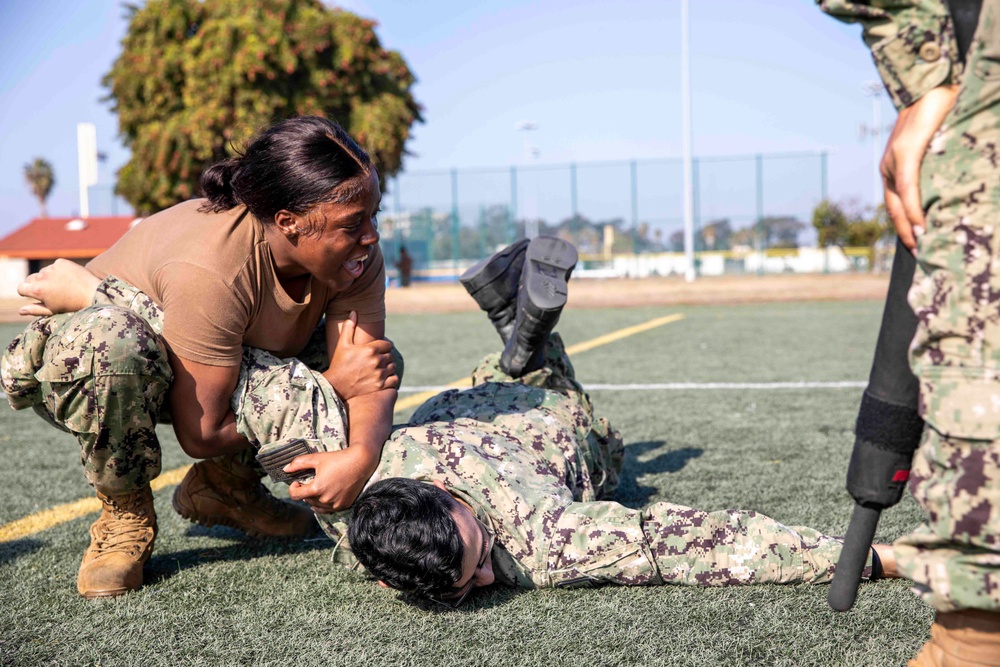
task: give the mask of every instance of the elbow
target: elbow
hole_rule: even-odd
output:
[[[181,448],[185,454],[192,458],[199,459],[204,459],[211,458],[213,455],[206,443],[191,439],[185,439],[178,437]]]
[[[214,443],[215,439],[206,434],[200,433],[192,433],[184,432],[180,429],[175,428],[175,433],[182,450],[187,455],[192,458],[199,459],[207,459],[219,455],[218,447]]]

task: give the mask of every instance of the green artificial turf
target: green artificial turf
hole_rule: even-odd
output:
[[[331,542],[263,543],[245,540],[238,531],[190,525],[170,509],[170,488],[156,494],[160,531],[142,590],[119,599],[89,602],[76,595],[75,578],[91,516],[0,546],[0,664],[210,665],[638,665],[901,665],[925,639],[932,613],[909,593],[904,581],[863,585],[853,612],[837,615],[826,604],[826,586],[760,586],[724,589],[656,588],[517,591],[496,587],[476,592],[464,609],[454,612],[403,603],[396,594],[329,562]],[[737,507],[759,510],[791,525],[807,525],[836,534],[846,529],[852,503],[842,488],[861,388],[840,389],[701,389],[644,391],[592,390],[596,410],[618,427],[629,446],[618,500],[634,508],[659,499],[709,509]],[[583,384],[618,384],[866,380],[880,317],[880,304],[864,302],[566,311],[558,327],[569,345],[670,313],[685,313],[684,320],[582,353],[573,360]],[[31,413],[0,409],[0,524],[88,495],[73,438],[46,425]],[[388,332],[407,359],[404,386],[442,385],[467,375],[481,354],[491,351],[499,341],[481,314],[390,316]],[[877,538],[891,541],[919,521],[920,512],[908,497],[883,517]],[[160,428],[165,471],[188,462],[168,428]],[[20,327],[1,325],[0,342],[8,341]]]

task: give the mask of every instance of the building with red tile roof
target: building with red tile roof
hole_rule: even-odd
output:
[[[25,259],[34,264],[44,265],[60,257],[82,261],[92,259],[109,248],[135,224],[141,219],[129,216],[78,218],[67,217],[51,218],[36,218],[0,240],[0,257]]]
[[[140,220],[133,216],[35,218],[0,240],[0,299],[15,297],[17,285],[29,274],[37,272],[43,267],[62,257],[84,264],[109,248]]]

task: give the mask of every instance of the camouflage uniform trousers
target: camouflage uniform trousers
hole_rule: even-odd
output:
[[[986,0],[969,53],[956,105],[933,140],[924,159],[921,183],[928,223],[927,231],[918,241],[919,268],[908,299],[920,322],[911,349],[911,364],[920,382],[920,411],[928,426],[915,457],[910,484],[911,493],[926,512],[926,523],[895,543],[901,573],[915,582],[915,591],[938,611],[968,608],[1000,611],[1000,163],[1000,0]]]
[[[81,311],[36,319],[11,343],[0,361],[0,381],[14,409],[33,408],[43,419],[77,437],[88,482],[104,494],[122,494],[142,487],[160,473],[160,447],[153,427],[168,417],[166,398],[172,376],[162,335],[162,310],[143,293],[111,275],[98,288],[94,305]],[[321,373],[329,364],[322,324],[297,358],[281,359],[264,350],[244,347],[239,380],[231,401],[239,431],[253,446],[239,453],[238,460],[258,468],[254,455],[257,448],[281,438],[303,437],[317,449],[337,450],[346,446],[346,418],[343,403]],[[402,358],[393,350],[398,372],[402,373]]]
[[[492,557],[498,581],[525,588],[610,584],[625,585],[675,584],[713,586],[760,583],[829,582],[840,553],[841,542],[809,528],[790,528],[755,512],[732,510],[710,512],[659,502],[639,511],[605,499],[613,491],[621,471],[624,449],[620,436],[605,420],[594,417],[592,402],[574,378],[572,366],[557,335],[550,338],[546,368],[519,379],[510,378],[498,366],[499,354],[488,355],[473,373],[474,388],[441,393],[420,407],[406,426],[396,430],[386,445],[375,479],[394,477],[442,481],[452,493],[466,501],[497,537]],[[336,550],[334,560],[346,565],[356,565],[348,547]],[[330,525],[333,536],[347,527]]]

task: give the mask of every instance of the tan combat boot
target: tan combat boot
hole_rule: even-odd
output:
[[[91,543],[84,555],[78,574],[78,592],[86,598],[114,597],[139,588],[143,581],[143,565],[150,557],[157,530],[156,517],[151,489],[148,484],[144,488],[128,494],[112,496],[96,493],[104,506],[101,515],[90,527]]]
[[[931,628],[931,638],[923,647],[916,657],[908,663],[908,667],[1000,667],[1000,613],[977,610],[964,610],[949,613],[938,612]]]
[[[189,520],[206,526],[223,525],[238,529],[255,538],[292,538],[309,536],[316,532],[318,525],[310,508],[276,499],[260,481],[262,475],[258,471],[237,461],[230,456],[200,461],[193,465],[175,491],[172,505],[180,515]]]

